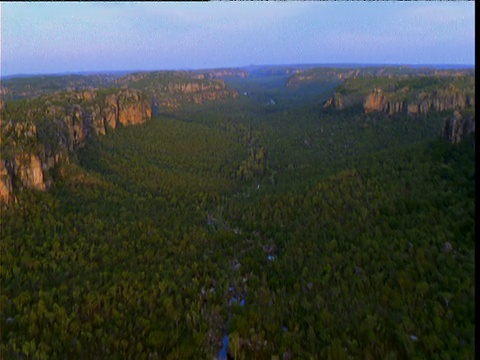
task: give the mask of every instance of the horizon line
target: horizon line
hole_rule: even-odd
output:
[[[1,79],[7,78],[26,77],[54,76],[77,75],[81,75],[85,76],[92,75],[103,75],[119,73],[130,74],[128,73],[151,72],[159,72],[163,71],[168,72],[185,71],[189,72],[200,71],[207,71],[231,69],[236,69],[240,70],[255,67],[292,67],[296,66],[309,67],[336,67],[334,66],[351,67],[359,66],[366,67],[383,67],[381,66],[398,67],[431,68],[445,68],[468,69],[475,68],[475,64],[433,63],[373,63],[351,62],[325,62],[321,63],[300,63],[278,64],[253,64],[237,66],[200,67],[202,68],[192,67],[193,68],[160,69],[114,70],[87,70],[79,71],[73,70],[53,73],[48,72],[4,74],[0,74]]]

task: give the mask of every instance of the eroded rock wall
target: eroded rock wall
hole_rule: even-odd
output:
[[[454,144],[458,143],[470,134],[475,132],[475,119],[474,115],[467,115],[463,114],[459,111],[455,111],[453,115],[450,119],[446,119],[444,124],[443,135]]]
[[[152,112],[150,102],[140,91],[123,89],[106,94],[96,91],[67,92],[67,93],[44,96],[29,103],[22,108],[11,110],[2,108],[2,134],[0,143],[2,147],[0,190],[0,202],[11,203],[15,201],[15,193],[17,189],[26,188],[40,190],[46,190],[50,185],[52,180],[47,176],[49,170],[53,168],[61,159],[68,159],[68,154],[82,146],[87,138],[95,134],[106,134],[109,128],[114,129],[121,124],[125,126],[140,124],[150,119]]]

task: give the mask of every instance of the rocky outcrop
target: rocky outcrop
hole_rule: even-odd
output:
[[[161,110],[173,110],[181,108],[185,104],[191,103],[198,104],[202,104],[208,101],[214,101],[238,98],[238,93],[234,90],[227,88],[223,80],[217,80],[207,80],[199,82],[180,80],[172,80],[163,86],[159,86],[154,89],[146,89],[151,96],[155,107]]]
[[[79,75],[69,75],[34,77],[28,79],[22,78],[2,79],[2,85],[0,89],[0,98],[8,100],[13,100],[25,98],[31,98],[66,90],[70,92],[81,93],[84,89],[87,95],[98,88],[109,88],[125,86],[131,89],[141,90],[147,94],[149,98],[154,100],[155,108],[162,107],[168,110],[176,109],[187,103],[202,103],[207,101],[221,100],[239,96],[236,91],[226,88],[222,78],[231,77],[237,77],[244,78],[249,76],[249,72],[243,69],[232,69],[225,68],[218,69],[191,71],[162,71],[130,73],[125,75],[101,74],[83,76]],[[113,118],[109,118],[109,124],[113,125]],[[202,96],[202,92],[208,93]]]
[[[334,95],[325,102],[324,107],[325,108],[333,108],[338,110],[342,110],[346,107],[345,102],[345,97],[338,93],[334,93]]]
[[[96,88],[110,86],[118,75],[111,74],[71,75],[50,75],[15,78],[2,79],[2,85],[0,88],[0,96],[6,100],[11,100],[36,97],[45,94],[52,94],[59,91],[71,91],[92,90]]]
[[[389,114],[393,114],[402,112],[404,107],[404,101],[394,101],[384,94],[382,90],[376,88],[365,98],[363,106],[366,114],[373,111],[378,111],[383,112]]]
[[[443,136],[454,144],[458,143],[470,134],[475,132],[475,116],[471,114],[469,115],[462,114],[460,111],[454,111],[452,118],[445,120],[443,131]]]
[[[464,93],[454,86],[451,86],[445,89],[437,89],[430,92],[422,91],[417,96],[413,96],[413,100],[407,100],[408,90],[403,94],[399,91],[392,93],[385,93],[380,89],[375,89],[364,99],[364,109],[366,113],[377,111],[392,115],[392,114],[404,112],[405,108],[407,114],[414,115],[418,114],[425,115],[432,110],[440,111],[451,110],[460,110],[464,109],[472,103],[474,104],[474,100],[470,102]]]
[[[15,179],[21,181],[23,186],[29,188],[40,190],[46,190],[46,185],[43,173],[42,163],[38,155],[34,154],[25,153],[21,153],[16,155],[13,161],[13,172],[15,175]]]
[[[4,202],[8,204],[13,202],[14,198],[13,191],[13,187],[11,173],[7,168],[8,164],[9,165],[7,161],[2,161],[0,165],[1,166],[0,171],[0,203]]]
[[[205,78],[212,79],[218,78],[233,77],[245,78],[249,76],[249,72],[241,69],[213,69],[215,70],[206,71],[205,74]]]
[[[380,112],[391,115],[399,113],[403,113],[411,115],[425,115],[431,111],[460,110],[475,106],[475,99],[474,95],[466,95],[465,92],[453,85],[450,86],[426,91],[422,90],[418,91],[411,90],[408,86],[394,91],[385,91],[380,88],[375,88],[365,96],[360,92],[353,92],[346,95],[336,92],[324,104],[324,108],[334,108],[338,110],[360,103],[363,96],[363,105],[365,113],[375,112]]]
[[[363,99],[363,95],[352,93],[354,94],[345,95],[340,92],[335,92],[324,104],[325,109],[331,108],[337,110],[342,110],[349,107],[354,105],[361,104]]]
[[[403,66],[397,67],[374,67],[352,68],[334,68],[322,67],[302,69],[296,69],[290,72],[290,75],[286,83],[286,87],[295,87],[314,82],[320,82],[343,81],[349,79],[354,79],[370,77],[381,77],[401,79],[407,79],[421,76],[450,77],[458,78],[466,76],[475,76],[475,70],[471,68],[469,69],[462,69],[450,70],[452,69],[441,70],[430,68],[415,68]]]
[[[216,101],[237,98],[238,94],[235,90],[227,88],[226,84],[219,77],[226,76],[247,76],[247,74],[241,71],[227,70],[212,70],[208,71],[189,72],[185,71],[168,71],[137,73],[125,76],[116,80],[117,84],[135,88],[141,88],[152,100],[153,106],[155,111],[170,111],[180,109],[181,107],[190,103],[199,104],[209,101]]]
[[[20,153],[15,156],[13,160],[1,160],[2,170],[1,168],[0,191],[0,202],[10,203],[15,200],[14,183],[19,182],[18,186],[39,190],[46,190],[46,185],[42,163],[38,155],[27,153]]]
[[[68,160],[68,154],[82,146],[87,138],[95,134],[106,134],[109,128],[114,129],[121,125],[133,125],[143,123],[151,118],[151,107],[150,102],[140,91],[124,89],[113,91],[84,91],[42,96],[29,102],[24,106],[12,109],[8,108],[4,109],[2,123],[2,134],[0,143],[2,147],[1,157],[0,202],[10,203],[15,201],[15,189],[27,188],[39,190],[46,190],[52,182],[47,173],[61,160]]]
[[[432,108],[438,111],[451,110],[460,110],[464,109],[468,106],[474,106],[475,102],[474,97],[469,96],[453,85],[447,87],[449,88],[436,90],[430,93],[426,92],[421,92],[408,106],[407,110],[408,114],[427,114]]]
[[[374,89],[373,92],[366,97],[364,103],[364,109],[366,113],[373,111],[380,111],[385,112],[388,102],[381,89]]]
[[[287,80],[286,85],[287,87],[296,88],[302,85],[314,82],[326,81],[330,82],[335,81],[341,81],[350,78],[355,78],[361,75],[361,70],[355,69],[339,69],[321,68],[319,69],[312,69],[300,70],[292,71],[291,74]]]
[[[197,83],[189,82],[184,82],[180,81],[178,82],[172,81],[167,84],[166,89],[168,93],[172,94],[179,93],[184,94],[188,94],[209,91],[225,90],[225,85],[223,81],[218,81],[209,83],[205,83],[195,82]]]

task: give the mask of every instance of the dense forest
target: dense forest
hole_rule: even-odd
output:
[[[49,171],[53,182],[46,192],[23,188],[14,204],[1,209],[1,357],[5,359],[212,359],[474,359],[475,138],[472,133],[455,145],[442,136],[443,124],[453,116],[453,110],[434,111],[420,117],[403,114],[365,113],[359,104],[340,110],[323,107],[333,91],[351,91],[351,83],[329,78],[299,86],[287,87],[289,74],[274,73],[269,75],[225,78],[225,86],[238,92],[239,97],[197,104],[188,102],[175,111],[158,111],[151,120],[134,126],[121,126],[103,136],[90,136],[84,145]],[[413,79],[410,84],[403,78],[391,83],[398,87],[443,84],[447,79]]]

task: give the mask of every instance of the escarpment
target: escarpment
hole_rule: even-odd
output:
[[[166,86],[160,87],[159,86],[158,91],[154,92],[152,97],[157,106],[161,108],[166,108],[177,109],[181,107],[182,103],[190,103],[201,104],[207,101],[212,101],[238,97],[238,93],[234,90],[228,89],[223,80],[215,79],[217,80],[209,80],[201,82],[193,82],[182,80],[172,81],[168,82]]]
[[[140,72],[123,75],[100,74],[92,75],[55,75],[29,78],[20,80],[16,79],[7,79],[3,81],[0,90],[0,96],[6,100],[14,100],[37,97],[47,94],[52,94],[63,90],[80,92],[84,91],[88,93],[98,88],[111,89],[118,87],[141,90],[153,101],[154,108],[167,111],[178,109],[189,103],[201,104],[207,101],[225,100],[238,97],[238,93],[234,90],[227,88],[222,78],[234,77],[245,78],[249,76],[249,72],[241,69],[213,69],[209,70],[187,71],[166,71]]]
[[[296,87],[314,82],[326,82],[351,80],[365,78],[371,78],[381,77],[393,79],[409,79],[421,76],[426,77],[449,78],[458,78],[468,76],[474,76],[475,71],[471,69],[446,70],[442,70],[427,68],[415,68],[406,66],[390,67],[383,67],[342,68],[319,67],[303,69],[296,69],[288,73],[289,76],[286,83],[286,87]]]
[[[133,125],[143,123],[151,118],[151,101],[138,90],[105,90],[76,91],[50,95],[44,95],[34,99],[11,102],[2,108],[1,164],[0,195],[0,202],[10,203],[15,201],[15,192],[22,188],[29,188],[39,190],[46,190],[50,185],[52,180],[48,172],[61,160],[68,160],[71,153],[85,144],[86,139],[97,134],[105,134],[121,125]]]
[[[215,70],[211,70],[203,72],[205,76],[205,78],[212,79],[218,78],[233,77],[246,78],[250,75],[249,72],[241,69],[213,69]]]
[[[432,111],[461,110],[475,106],[474,76],[466,77],[411,77],[406,79],[399,77],[377,77],[350,79],[341,84],[334,93],[324,104],[324,108],[334,108],[340,110],[353,105],[362,104],[365,114],[376,111],[391,115],[399,113],[414,115],[425,115]]]
[[[404,78],[400,77],[377,77],[350,79],[339,85],[334,93],[324,104],[324,108],[342,110],[354,105],[362,106],[365,113],[380,112],[388,115],[401,114],[408,116],[425,116],[432,112],[453,111],[453,116],[447,115],[442,132],[443,136],[453,143],[457,143],[470,134],[475,132],[475,76],[466,76],[461,72],[452,74],[448,72],[441,72],[429,77],[421,76]]]
[[[426,92],[421,92],[412,102],[408,104],[408,108],[407,112],[410,114],[425,114],[432,109],[439,111],[448,110],[461,110],[474,105],[475,101],[474,95],[467,95],[462,91],[453,85],[452,85],[444,89],[436,89],[430,93]]]
[[[222,70],[217,71],[201,72],[172,71],[146,72],[131,74],[115,80],[115,84],[127,86],[130,88],[140,89],[152,99],[152,103],[155,111],[168,111],[177,110],[188,104],[202,104],[208,101],[218,101],[230,99],[238,97],[238,93],[234,90],[227,87],[224,81],[218,77],[225,76],[233,76],[246,77],[247,73]]]
[[[366,113],[374,111],[380,111],[385,113],[390,114],[398,113],[402,111],[404,106],[404,102],[400,100],[396,101],[392,99],[387,95],[385,95],[381,89],[374,89],[371,94],[370,94],[365,98],[363,106]]]
[[[443,132],[443,136],[454,144],[458,143],[470,134],[475,132],[475,115],[471,113],[466,114],[456,110],[451,118],[445,120],[444,125]]]
[[[375,89],[369,94],[365,98],[363,105],[366,113],[374,111],[378,111],[390,114],[405,112],[408,114],[420,114],[425,115],[432,110],[440,111],[449,110],[461,110],[474,105],[475,101],[473,96],[468,96],[462,91],[452,84],[446,88],[436,89],[429,91],[422,91],[416,94],[409,94],[408,88],[395,92],[385,93],[380,89]]]

